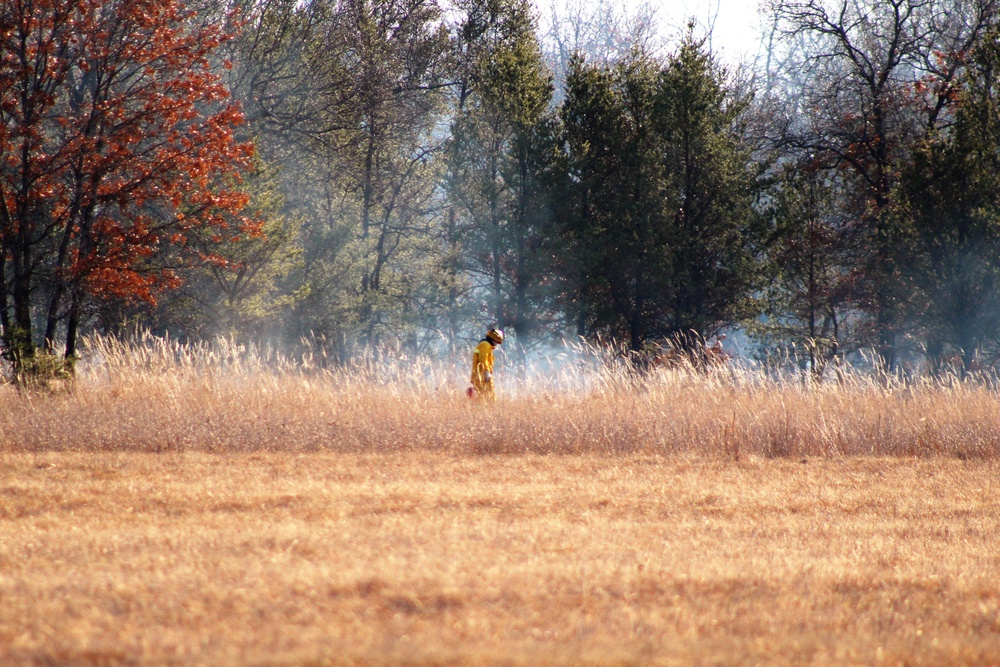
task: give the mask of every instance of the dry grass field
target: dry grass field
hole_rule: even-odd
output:
[[[564,374],[536,384],[517,383],[490,409],[462,398],[460,381],[413,362],[398,376],[323,373],[304,367],[267,372],[264,362],[231,352],[119,349],[98,340],[74,390],[24,394],[0,386],[0,665],[512,665],[783,664],[1000,665],[1000,395],[974,384],[877,386],[863,381],[812,389],[738,373],[664,372],[642,379]]]

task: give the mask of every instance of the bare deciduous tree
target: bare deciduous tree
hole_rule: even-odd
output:
[[[886,0],[877,2],[866,0],[776,0],[770,7],[777,31],[787,40],[796,41],[799,50],[781,64],[798,72],[803,92],[797,100],[784,139],[794,149],[815,155],[824,168],[840,172],[848,186],[840,203],[853,217],[853,234],[861,240],[863,250],[857,258],[858,286],[857,303],[869,317],[870,337],[888,371],[895,368],[908,291],[900,271],[899,240],[904,234],[895,195],[901,169],[916,142],[950,122],[955,81],[964,57],[997,13],[997,0]]]

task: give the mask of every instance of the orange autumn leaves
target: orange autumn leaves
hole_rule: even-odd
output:
[[[38,280],[32,269],[41,265],[58,284],[52,293],[49,311],[56,313],[70,294],[152,300],[157,290],[177,282],[167,265],[183,261],[188,232],[197,228],[214,228],[227,237],[258,233],[260,223],[242,214],[248,197],[238,190],[239,174],[250,166],[253,145],[236,137],[244,118],[218,77],[217,49],[227,38],[235,17],[228,17],[222,26],[203,22],[176,0],[0,0],[0,238],[16,284]],[[169,262],[150,262],[150,257],[168,250],[179,254]],[[32,285],[12,284],[14,300]]]

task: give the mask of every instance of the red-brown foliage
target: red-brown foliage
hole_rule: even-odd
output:
[[[228,36],[224,27],[197,23],[196,16],[176,0],[0,0],[0,241],[4,245],[0,261],[0,299],[6,347],[19,335],[30,353],[32,325],[29,300],[43,276],[52,286],[47,292],[45,339],[54,338],[56,323],[69,318],[67,353],[71,352],[80,303],[84,297],[153,299],[156,290],[176,282],[169,268],[148,258],[168,247],[183,248],[192,228],[238,226],[226,236],[255,232],[255,224],[240,215],[247,197],[232,187],[251,158],[252,146],[234,137],[243,116],[214,71],[225,63],[213,62],[213,53]],[[8,316],[9,298],[13,303],[13,320]]]

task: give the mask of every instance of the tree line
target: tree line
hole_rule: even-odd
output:
[[[658,44],[651,14],[554,15],[544,33],[528,0],[199,0],[0,0],[0,329],[3,358],[16,373],[43,363],[72,364],[81,332],[125,333],[141,328],[193,341],[223,334],[295,346],[305,338],[333,364],[386,348],[457,353],[491,324],[505,329],[519,355],[563,337],[617,341],[639,355],[667,342],[685,350],[733,328],[746,331],[763,353],[780,352],[820,378],[830,362],[866,351],[885,371],[911,365],[965,372],[992,365],[1000,353],[1000,128],[996,73],[1000,60],[1000,0],[774,0],[765,61],[725,67],[693,23],[674,43]]]

